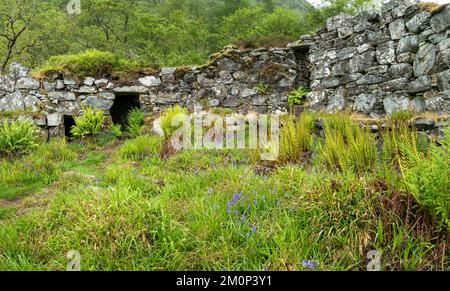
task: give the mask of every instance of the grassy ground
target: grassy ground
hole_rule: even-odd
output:
[[[372,250],[383,251],[382,268],[389,270],[444,270],[450,267],[447,229],[438,226],[437,219],[426,203],[421,203],[401,178],[401,171],[387,170],[379,160],[370,168],[344,170],[326,160],[326,141],[313,146],[315,153],[307,162],[286,162],[275,164],[255,164],[254,153],[243,151],[182,151],[167,158],[159,157],[164,142],[155,136],[143,136],[136,139],[87,144],[69,143],[57,139],[27,156],[0,160],[0,270],[65,270],[68,262],[66,255],[71,250],[80,251],[82,270],[311,270],[304,262],[310,260],[317,264],[317,270],[365,270],[368,264],[367,254]],[[443,194],[445,203],[450,201],[448,192]],[[444,180],[444,189],[448,189],[448,180]]]

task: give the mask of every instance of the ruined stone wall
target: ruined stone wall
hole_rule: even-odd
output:
[[[442,6],[431,13],[418,7],[412,0],[394,0],[382,6],[382,14],[365,11],[354,17],[342,14],[329,19],[325,28],[313,36],[306,36],[291,46],[310,46],[311,84],[312,93],[307,96],[310,106],[315,109],[326,109],[331,111],[348,109],[376,117],[383,116],[399,110],[431,111],[441,113],[450,113],[450,6]]]
[[[306,57],[300,55],[302,60],[299,65],[296,61],[296,50],[288,48],[263,49],[240,51],[231,46],[212,56],[209,63],[201,67],[177,68],[163,68],[156,72],[142,73],[131,81],[116,80],[109,78],[96,79],[91,77],[76,80],[56,74],[49,80],[38,80],[32,77],[29,70],[17,64],[12,64],[9,75],[0,77],[0,111],[7,112],[24,110],[24,117],[32,118],[39,127],[49,130],[50,136],[59,135],[64,132],[63,121],[65,116],[80,115],[83,105],[89,105],[103,110],[108,114],[117,98],[128,98],[132,95],[137,95],[142,109],[148,114],[160,111],[162,108],[177,104],[190,108],[200,105],[204,108],[221,107],[229,108],[242,112],[253,111],[263,113],[268,112],[287,111],[287,97],[290,91],[299,86],[308,86],[308,70],[304,61]],[[266,89],[256,89],[263,84]]]
[[[347,109],[362,113],[372,117],[382,117],[398,110],[412,109],[419,112],[428,111],[450,115],[450,6],[443,6],[431,13],[420,8],[409,0],[393,0],[383,6],[381,14],[365,10],[356,16],[342,14],[329,19],[326,26],[315,35],[302,36],[300,40],[284,48],[261,49],[241,51],[231,46],[212,56],[209,63],[201,67],[166,68],[153,72],[141,72],[129,81],[110,78],[96,78],[88,77],[76,80],[57,74],[47,80],[39,80],[32,77],[29,71],[17,64],[12,64],[9,76],[0,76],[0,114],[13,111],[23,111],[18,118],[32,118],[42,130],[51,136],[64,134],[64,116],[80,115],[83,104],[104,110],[108,115],[120,98],[136,98],[142,109],[149,114],[175,104],[190,108],[200,105],[204,108],[223,107],[242,112],[254,111],[259,113],[288,111],[288,94],[300,86],[309,86],[312,91],[303,105],[314,110],[337,111]]]

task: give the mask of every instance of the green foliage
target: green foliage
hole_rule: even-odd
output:
[[[360,172],[372,170],[377,160],[377,150],[375,141],[373,135],[369,132],[353,122],[348,115],[342,114],[336,114],[325,118],[324,125],[325,140],[321,146],[321,155],[329,166],[337,168],[345,172],[349,171]]]
[[[115,138],[119,138],[123,136],[122,127],[121,125],[117,124],[112,124],[109,126],[109,130]]]
[[[71,132],[74,138],[78,138],[93,137],[99,134],[102,129],[105,119],[103,111],[89,107],[84,107],[82,116],[75,116],[74,118],[75,122],[75,126],[72,127]]]
[[[143,134],[144,120],[144,113],[141,109],[135,108],[130,111],[128,115],[127,120],[128,125],[127,126],[127,132],[134,138],[139,136]]]
[[[389,115],[389,121],[396,124],[403,124],[407,123],[413,118],[413,114],[411,111],[407,110],[402,110],[394,112],[393,113]]]
[[[407,189],[414,197],[418,203],[430,211],[438,222],[439,227],[450,229],[450,196],[448,195],[450,187],[450,128],[446,129],[444,138],[442,141],[442,146],[438,146],[434,143],[429,143],[423,140],[416,130],[411,129],[407,126],[394,127],[391,132],[387,132],[383,134],[383,143],[382,158],[386,169],[392,167],[398,169],[405,184]]]
[[[100,75],[124,68],[133,67],[137,64],[147,65],[176,66],[206,63],[209,55],[217,51],[223,46],[241,39],[246,39],[258,46],[282,46],[297,39],[299,35],[311,32],[323,24],[326,18],[342,12],[355,13],[368,2],[361,0],[337,0],[329,1],[329,5],[316,9],[303,0],[184,0],[180,1],[168,0],[131,0],[84,0],[82,4],[85,13],[73,17],[67,14],[64,7],[68,4],[62,0],[41,1],[35,0],[5,0],[0,3],[0,10],[5,17],[0,19],[0,27],[4,33],[0,37],[1,67],[6,68],[12,61],[19,61],[30,67],[41,66],[40,75],[50,74],[55,70],[74,70],[78,74]],[[103,56],[90,58],[100,66],[85,64],[89,58],[76,57],[87,49],[93,49],[102,52],[110,52],[112,56]],[[43,64],[48,58],[69,53],[70,59],[58,58]]]
[[[264,95],[268,93],[269,87],[269,86],[261,82],[256,86],[256,90],[258,94]]]
[[[173,126],[173,122],[179,120],[183,120],[184,122],[184,119],[187,115],[187,110],[182,108],[178,105],[175,105],[177,106],[167,108],[161,115],[161,126],[165,135],[167,139],[171,137],[172,133],[180,127],[181,125],[177,127],[178,126]]]
[[[280,161],[299,162],[306,161],[306,155],[312,151],[314,143],[314,137],[313,132],[315,119],[313,114],[309,113],[304,113],[298,118],[289,116],[287,121],[281,130],[280,137]]]
[[[40,77],[48,76],[55,72],[61,72],[81,77],[82,76],[87,76],[100,77],[111,74],[114,72],[133,68],[139,66],[136,64],[109,52],[104,52],[93,49],[92,50],[88,50],[78,54],[70,55],[53,56],[34,72],[34,74]]]
[[[294,105],[298,105],[302,103],[303,102],[305,97],[310,91],[310,89],[302,86],[303,87],[300,87],[291,91],[288,96],[288,102],[291,107]]]
[[[136,161],[139,160],[143,160],[147,158],[150,158],[158,154],[161,148],[162,141],[159,137],[151,135],[143,135],[134,139],[125,141],[118,151],[118,155],[121,159],[128,160],[132,160]]]
[[[26,120],[18,120],[10,122],[5,119],[0,125],[0,155],[13,155],[29,153],[31,150],[35,149],[38,145],[38,136],[37,129],[33,122]]]

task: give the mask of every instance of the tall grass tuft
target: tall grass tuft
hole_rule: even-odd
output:
[[[361,128],[358,124],[354,123],[348,115],[342,114],[338,114],[325,117],[324,124],[324,129],[325,139],[323,143],[320,147],[320,152],[323,158],[330,167],[339,169],[346,173],[348,171],[359,172],[367,171],[373,168],[377,160],[377,151],[375,139],[369,131]]]
[[[311,152],[314,142],[313,130],[315,117],[309,113],[304,113],[298,118],[291,116],[289,116],[285,124],[281,130],[280,137],[280,160],[283,162],[303,162],[307,154]]]
[[[38,147],[38,136],[37,129],[33,122],[28,120],[18,120],[10,122],[11,121],[4,120],[0,125],[0,155],[6,155],[8,156],[28,153],[32,150]]]

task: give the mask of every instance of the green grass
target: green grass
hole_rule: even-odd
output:
[[[94,49],[95,50],[88,50],[79,54],[55,56],[51,57],[39,68],[34,71],[33,74],[38,77],[46,77],[56,72],[81,77],[86,76],[97,77],[101,77],[120,71],[132,69],[138,67],[138,64],[118,56],[112,53],[99,51]]]
[[[420,160],[413,159],[402,149],[385,150],[392,158],[370,158],[371,167],[353,166],[343,167],[323,159],[323,146],[332,134],[321,136],[313,132],[308,124],[298,128],[297,139],[307,139],[295,146],[295,138],[287,138],[287,144],[296,152],[311,151],[310,162],[301,164],[295,159],[289,159],[290,163],[277,162],[265,173],[258,172],[260,164],[253,164],[249,151],[219,150],[183,151],[164,157],[159,154],[163,149],[164,140],[149,134],[127,140],[122,144],[67,144],[61,141],[41,146],[36,153],[13,160],[2,161],[1,169],[9,175],[1,177],[0,189],[15,189],[16,199],[22,199],[24,185],[30,186],[47,175],[43,186],[53,194],[40,203],[41,207],[30,207],[24,212],[17,206],[3,205],[0,197],[0,270],[66,270],[68,252],[75,249],[81,253],[81,269],[86,270],[309,270],[302,265],[304,259],[316,261],[318,270],[365,270],[367,265],[366,255],[371,250],[383,251],[383,265],[396,270],[446,270],[450,265],[448,250],[442,246],[448,245],[448,230],[445,225],[443,206],[449,205],[448,184],[449,166],[444,154],[449,145],[433,148],[434,155],[420,155]],[[360,135],[352,125],[332,118],[327,121],[330,133],[336,131],[345,136],[344,142],[359,140]],[[413,178],[423,171],[431,174],[426,180]],[[366,163],[365,159],[350,158],[354,166]],[[395,161],[396,156],[402,163],[403,175]],[[43,171],[45,164],[52,164],[53,171]],[[68,171],[82,173],[78,175],[63,175]],[[99,181],[94,181],[87,175],[94,175]],[[350,146],[352,153],[362,153]],[[25,161],[33,167],[22,167]]]

